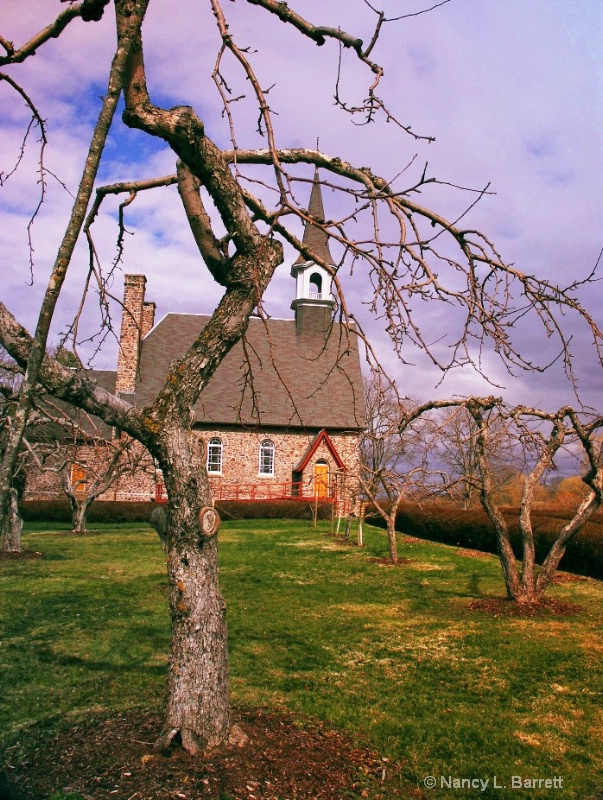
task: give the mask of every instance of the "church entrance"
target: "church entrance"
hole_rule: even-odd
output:
[[[319,499],[325,499],[329,497],[329,464],[324,460],[318,460],[314,467],[314,496]]]

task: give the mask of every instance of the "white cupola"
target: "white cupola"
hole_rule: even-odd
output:
[[[332,293],[332,277],[329,270],[312,260],[308,261],[300,254],[291,269],[291,274],[296,280],[296,297],[291,306],[295,311],[299,331],[307,328],[307,324],[316,317],[316,327],[325,330],[330,325],[332,309],[335,303]],[[330,266],[334,263],[329,247],[329,237],[322,228],[308,221],[304,228],[303,242],[316,256]],[[308,212],[309,216],[320,222],[325,220],[320,182],[317,169],[314,176]],[[310,312],[312,308],[319,311]]]
[[[296,278],[296,299],[292,307],[298,304],[296,301],[303,301],[311,303],[319,300],[321,305],[324,300],[333,303],[331,291],[332,278],[329,272],[324,268],[312,262],[297,262],[293,266],[291,272],[292,276]]]

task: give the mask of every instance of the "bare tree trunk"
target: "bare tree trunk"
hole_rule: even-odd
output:
[[[520,602],[531,602],[524,594],[518,573],[516,559],[510,541],[507,525],[494,500],[494,489],[491,473],[489,469],[487,444],[488,436],[488,424],[483,415],[483,408],[488,408],[488,404],[482,405],[475,402],[469,402],[466,407],[473,417],[478,428],[476,439],[477,451],[476,455],[482,483],[480,497],[482,505],[495,529],[498,551],[506,587],[508,599]],[[495,404],[492,399],[490,407]]]
[[[170,585],[170,610],[172,621],[172,632],[169,657],[168,698],[164,725],[158,744],[164,747],[176,738],[190,754],[223,743],[228,737],[230,729],[230,715],[226,618],[226,607],[218,586],[217,553],[216,538],[197,547],[191,537],[181,537],[186,540],[171,548],[168,559],[168,573]]]
[[[71,469],[68,464],[62,473],[62,486],[70,507],[71,517],[71,532],[75,534],[82,534],[86,532],[87,528],[87,511],[92,502],[85,496],[80,500],[77,495],[77,486],[82,484],[73,485],[71,477]]]
[[[162,464],[168,497],[167,567],[170,588],[169,595],[172,626],[168,673],[167,704],[164,726],[157,743],[162,748],[175,741],[192,754],[224,742],[229,737],[230,723],[226,606],[218,585],[218,557],[217,536],[208,538],[200,531],[199,516],[201,506],[209,504],[210,489],[202,458],[196,448],[194,437],[184,426],[173,425],[164,438],[168,463]]]
[[[1,530],[2,552],[21,552],[22,548],[21,539],[23,523],[19,513],[17,491],[11,487],[6,496],[6,512],[0,517],[1,521]]]
[[[522,496],[519,521],[522,538],[522,552],[523,556],[521,578],[522,594],[527,598],[525,602],[532,602],[536,601],[535,588],[536,555],[531,515],[536,478],[530,474],[526,479]]]
[[[536,581],[535,592],[537,599],[541,598],[552,580],[566,549],[568,542],[575,537],[592,516],[601,506],[601,475],[598,475],[599,493],[593,493],[582,502],[571,521],[566,524],[552,546],[542,566]]]
[[[15,413],[7,445],[0,461],[0,526],[5,527],[4,515],[9,512],[9,503],[6,496],[16,470],[17,456],[23,440],[36,389],[39,374],[45,353],[48,335],[59,296],[83,224],[105,144],[122,90],[122,72],[129,57],[133,40],[130,36],[118,49],[113,60],[107,89],[95,128],[69,221],[56,257],[51,275],[40,310],[35,335],[32,342],[17,409]],[[141,17],[133,23],[139,26],[143,23]]]
[[[87,501],[87,498],[80,503],[77,498],[69,495],[69,499],[71,510],[71,517],[72,533],[77,534],[83,534],[87,532],[87,513],[91,503]]]
[[[396,514],[397,506],[396,509],[387,516],[387,530],[389,549],[389,553],[390,559],[393,564],[398,564],[398,557],[396,531]]]

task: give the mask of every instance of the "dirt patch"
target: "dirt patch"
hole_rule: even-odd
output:
[[[330,533],[325,535],[326,537],[334,540],[339,544],[352,547],[358,547],[358,543],[356,539],[352,538],[351,534],[347,537],[342,534]]]
[[[405,557],[399,557],[397,562],[394,564],[389,558],[377,557],[367,559],[369,562],[378,564],[379,566],[388,567],[398,567],[407,566],[416,563],[416,559],[413,559]]]
[[[40,552],[32,550],[23,550],[19,552],[8,552],[0,551],[0,561],[4,560],[8,561],[19,560],[30,560],[44,557],[42,556],[44,555]]]
[[[458,554],[464,557],[470,558],[483,559],[491,558],[492,554],[485,552],[477,550],[469,549],[463,549],[458,551]]]
[[[556,573],[552,580],[552,584],[556,585],[560,585],[570,583],[574,583],[585,582],[589,580],[587,577],[577,574],[560,572],[562,573]]]
[[[236,711],[234,719],[251,741],[243,747],[230,746],[217,749],[202,757],[193,758],[177,748],[159,754],[152,744],[161,726],[159,715],[132,712],[107,719],[97,720],[58,733],[51,738],[25,741],[7,751],[0,777],[1,800],[41,800],[60,790],[79,794],[92,800],[283,800],[343,800],[347,798],[366,798],[384,800],[393,797],[422,798],[420,789],[401,790],[399,773],[389,762],[366,748],[357,748],[342,734],[299,719],[289,714],[245,709]]]
[[[477,611],[500,617],[520,617],[524,618],[535,617],[572,616],[582,614],[585,610],[580,606],[548,598],[543,599],[537,603],[519,603],[503,598],[483,598],[469,602],[466,607],[472,611]]]

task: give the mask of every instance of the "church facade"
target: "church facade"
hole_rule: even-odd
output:
[[[319,498],[336,502],[339,514],[346,514],[357,499],[360,438],[365,425],[365,408],[358,342],[354,329],[333,319],[334,304],[329,270],[298,257],[291,270],[296,285],[291,320],[252,316],[245,337],[227,355],[194,406],[194,431],[205,454],[207,470],[215,499],[259,500],[277,498]],[[155,304],[147,299],[147,277],[139,274],[126,274],[117,372],[97,373],[100,383],[140,407],[151,404],[163,385],[170,363],[187,351],[209,319],[208,315],[169,313],[156,323]],[[120,476],[100,499],[125,500],[166,500],[161,475],[150,458],[140,460],[135,471]],[[326,234],[318,227],[306,225],[303,241],[327,264],[333,263]],[[58,494],[50,473],[28,476],[26,499]],[[79,473],[82,493],[86,491],[86,471],[92,473],[94,460],[101,449],[84,445],[72,465]],[[324,218],[320,184],[315,177],[308,211],[313,217]]]

